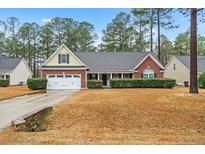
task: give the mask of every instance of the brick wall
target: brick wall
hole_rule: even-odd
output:
[[[144,60],[144,61],[139,67],[138,65],[138,69],[137,67],[135,74],[134,72],[134,78],[141,78],[142,73],[143,75],[144,70],[148,68],[148,66],[153,70],[157,78],[158,77],[163,77],[164,72],[160,72],[160,67],[149,57],[148,56],[146,60]]]
[[[51,74],[79,74],[81,77],[81,88],[87,88],[87,81],[86,83],[87,75],[87,70],[42,70],[41,73],[42,73],[42,77],[46,77],[46,75]]]

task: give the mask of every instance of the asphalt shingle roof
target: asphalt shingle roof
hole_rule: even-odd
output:
[[[205,71],[205,56],[199,56],[197,57],[197,61],[198,67],[197,65],[198,68],[198,72],[202,72]],[[190,56],[176,56],[177,59],[183,63],[186,67],[190,69]]]
[[[3,74],[8,72],[12,70],[19,64],[22,59],[20,58],[0,58],[0,74]]]
[[[94,72],[95,71],[99,72],[100,71],[127,71],[132,70],[150,53],[148,52],[74,52],[74,53],[89,69],[89,70]],[[153,54],[152,55],[157,59]]]

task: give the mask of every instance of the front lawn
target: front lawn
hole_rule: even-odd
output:
[[[19,96],[33,94],[45,92],[41,90],[35,91],[28,89],[27,86],[10,86],[8,87],[0,87],[0,100],[8,99],[11,98]]]
[[[201,90],[199,95],[187,96],[188,89],[184,88],[175,88],[171,89],[112,89],[90,90],[82,90],[64,102],[55,106],[53,114],[49,116],[45,122],[48,130],[44,132],[13,132],[11,128],[8,128],[0,134],[0,142],[3,144],[205,144],[205,90]]]

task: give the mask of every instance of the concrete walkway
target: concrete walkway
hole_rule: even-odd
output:
[[[49,91],[45,94],[41,94],[27,95],[10,99],[0,101],[0,132],[6,127],[8,127],[11,123],[11,121],[40,107],[49,106],[51,106],[64,100],[79,90],[61,90],[55,91],[57,90],[51,90],[53,91]]]

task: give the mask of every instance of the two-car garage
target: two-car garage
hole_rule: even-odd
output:
[[[52,70],[45,68],[41,70],[41,76],[46,78],[48,79],[47,88],[48,89],[83,89],[87,88],[87,70],[85,69],[67,70],[63,69],[65,70],[56,69],[58,70]]]
[[[47,85],[47,89],[80,89],[81,87],[81,76],[78,74],[48,74],[47,77],[48,81]]]

